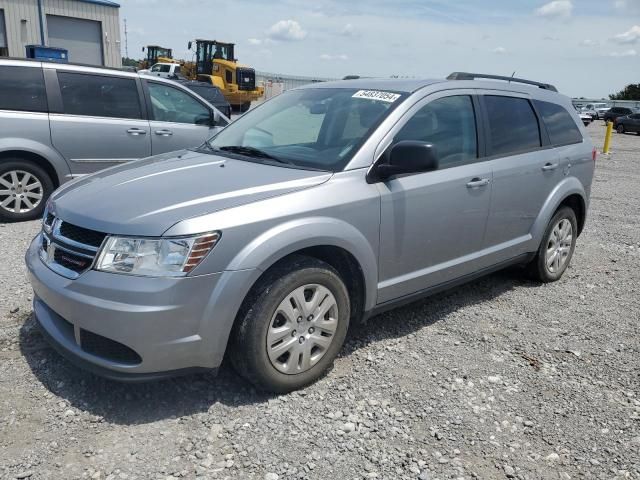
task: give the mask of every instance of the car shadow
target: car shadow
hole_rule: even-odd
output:
[[[275,396],[257,391],[247,382],[240,378],[225,361],[216,375],[205,373],[146,383],[121,383],[101,378],[78,368],[59,355],[44,341],[32,314],[21,327],[19,341],[20,349],[34,375],[50,392],[67,401],[69,405],[109,423],[132,425],[149,423],[168,418],[174,418],[208,411],[211,406],[217,403],[233,407],[266,402]],[[539,284],[522,280],[522,273],[517,269],[509,269],[467,284],[462,287],[438,294],[368,319],[365,325],[354,325],[339,357],[346,357],[366,345],[387,339],[401,337],[438,322],[457,309],[491,300],[512,289],[516,286],[535,287]]]

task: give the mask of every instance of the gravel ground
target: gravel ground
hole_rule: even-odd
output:
[[[202,375],[132,386],[106,381],[76,369],[46,346],[31,317],[31,294],[21,257],[39,224],[0,225],[1,281],[0,304],[0,478],[63,479],[86,478],[99,479],[250,478],[259,479],[406,479],[490,478],[551,479],[590,478],[605,479],[640,478],[640,135],[614,135],[611,158],[599,157],[588,223],[570,267],[561,281],[545,286],[523,280],[518,270],[503,272],[446,293],[372,319],[366,326],[354,329],[332,371],[321,381],[301,392],[276,397],[257,393],[225,366],[217,377]],[[599,147],[604,141],[601,121],[587,128]]]

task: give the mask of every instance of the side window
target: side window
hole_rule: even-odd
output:
[[[231,71],[230,70],[226,70],[226,83],[232,83],[233,79],[233,76]]]
[[[428,142],[435,146],[439,156],[440,168],[447,168],[475,161],[478,157],[476,124],[472,99],[470,96],[451,96],[435,100],[422,107],[401,129],[394,138],[394,143],[403,140],[414,140]]]
[[[151,72],[160,72],[162,66],[157,64],[153,66],[152,65]]]
[[[137,119],[141,119],[142,115],[136,81],[131,78],[124,78],[112,76],[77,73],[57,72],[63,104],[63,113],[73,115]]]
[[[544,123],[552,145],[564,145],[582,142],[582,135],[578,127],[572,117],[562,106],[548,102],[540,101],[535,100],[535,104],[541,116]]]
[[[523,98],[486,95],[484,99],[489,119],[489,124],[491,151],[493,155],[507,155],[534,149],[541,146],[540,133],[537,118],[528,100]]]
[[[181,72],[181,68],[180,66],[176,66],[174,70],[175,75],[176,74],[180,74]]]
[[[9,110],[40,112],[48,112],[43,73],[41,68],[36,67],[0,66],[0,109]]]
[[[210,125],[210,111],[193,97],[179,89],[167,85],[150,82],[148,84],[152,107],[153,118],[158,121],[181,123],[200,125]]]
[[[5,21],[4,10],[0,8],[0,56],[8,56],[8,46],[6,32],[6,26]]]

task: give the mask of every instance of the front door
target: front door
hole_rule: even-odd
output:
[[[154,155],[170,151],[197,147],[218,131],[212,126],[213,113],[209,108],[188,93],[181,89],[162,83],[147,81],[151,113],[150,119],[152,151]]]
[[[477,131],[477,105],[470,91],[463,91],[458,94],[444,93],[431,96],[417,104],[407,115],[408,121],[396,131],[391,145],[402,140],[417,140],[434,144],[439,158],[439,168],[435,171],[396,177],[378,184],[381,197],[381,220],[379,266],[378,304],[418,292],[477,270],[478,253],[481,249],[489,210],[492,184],[492,172],[485,162],[481,162]]]
[[[100,75],[58,70],[57,77],[61,95],[60,111],[50,114],[51,139],[54,146],[68,161],[72,175],[89,174],[116,164],[149,156],[151,152],[151,145],[149,123],[144,117],[136,79],[109,75]]]

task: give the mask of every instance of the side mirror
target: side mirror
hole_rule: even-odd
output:
[[[146,51],[145,50],[145,47],[142,47],[142,52]]]
[[[192,42],[190,40],[188,43],[188,50],[191,50],[192,46]]]
[[[402,174],[426,172],[438,169],[438,157],[436,147],[432,144],[419,141],[404,140],[399,142],[393,146],[386,156],[387,161],[383,163],[379,163],[374,169],[377,180],[385,180],[393,176]]]

